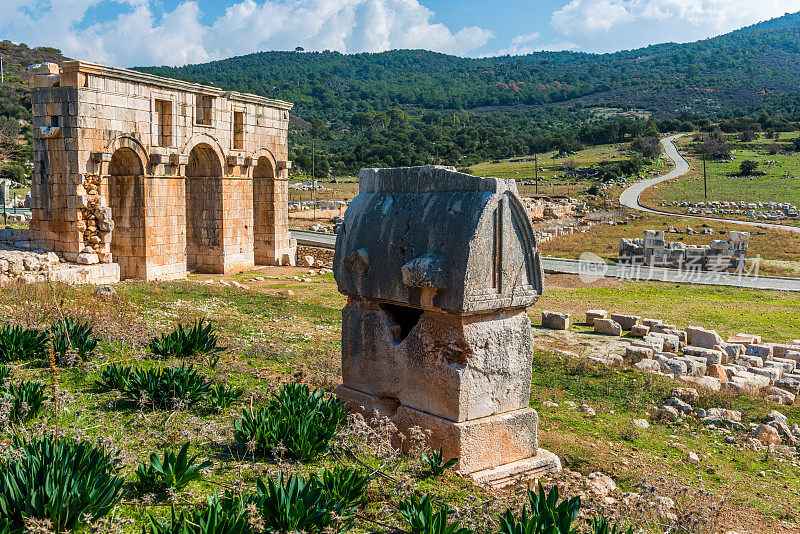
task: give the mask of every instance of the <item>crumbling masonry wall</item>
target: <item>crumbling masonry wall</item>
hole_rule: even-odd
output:
[[[288,236],[288,122],[291,103],[84,62],[74,61],[31,67],[30,79],[34,132],[34,169],[31,198],[31,246],[60,253],[66,260],[85,264],[119,262],[122,278],[165,279],[184,277],[187,269],[217,273],[229,273],[249,269],[255,264],[293,264],[295,255]]]

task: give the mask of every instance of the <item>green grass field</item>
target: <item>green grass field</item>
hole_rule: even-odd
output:
[[[203,479],[176,493],[179,508],[197,505],[216,489],[247,488],[259,477],[274,477],[279,471],[306,474],[336,465],[367,467],[376,474],[354,530],[358,533],[406,527],[397,509],[398,499],[430,492],[438,503],[450,504],[463,525],[481,534],[498,531],[497,516],[509,506],[518,510],[522,494],[493,495],[450,473],[438,479],[425,478],[418,458],[380,452],[381,437],[367,439],[350,428],[331,452],[310,463],[251,457],[232,440],[232,424],[244,408],[263,406],[266,398],[284,382],[299,381],[331,392],[340,382],[340,311],[346,299],[336,291],[331,275],[313,276],[310,283],[291,279],[300,269],[282,269],[275,278],[253,283],[252,277],[264,272],[243,273],[232,278],[252,285],[250,290],[189,282],[154,283],[126,282],[116,286],[120,299],[99,303],[92,295],[92,287],[38,285],[0,289],[0,305],[6,319],[37,327],[62,313],[90,320],[104,341],[87,367],[63,368],[59,384],[66,410],[58,423],[62,433],[95,441],[102,436],[120,451],[120,475],[125,476],[125,501],[115,509],[113,517],[134,522],[121,527],[124,533],[139,533],[149,514],[164,520],[169,516],[170,497],[162,491],[149,495],[138,487],[134,471],[150,454],[191,442],[191,454],[212,462]],[[540,411],[539,445],[560,455],[565,466],[586,475],[597,470],[611,475],[623,491],[636,491],[641,481],[658,485],[658,494],[680,501],[681,496],[706,490],[718,505],[725,498],[719,519],[696,507],[702,519],[718,521],[722,532],[734,527],[753,533],[791,532],[800,527],[798,517],[785,511],[800,495],[800,471],[795,461],[723,443],[715,431],[692,421],[637,429],[631,424],[665,399],[675,382],[627,370],[613,370],[537,349],[534,359],[531,405]],[[610,283],[578,287],[564,277],[548,277],[548,293],[530,312],[534,318],[544,307],[578,313],[588,306],[640,313],[685,324],[707,324],[726,332],[742,329],[762,333],[769,339],[794,335],[798,330],[800,297],[773,293],[659,284]],[[202,356],[190,360],[207,377],[247,389],[245,398],[221,413],[202,408],[175,410],[144,408],[94,386],[102,367],[113,362],[147,368],[178,365],[178,360],[157,361],[146,350],[146,342],[154,335],[200,317],[210,317],[228,349],[216,364]],[[650,532],[659,532],[661,518],[647,511],[610,506],[586,494],[586,509],[607,513]],[[725,406],[743,410],[745,424],[758,421],[775,406],[760,400],[702,393],[701,406]],[[49,383],[49,370],[36,362],[15,362],[15,377]],[[53,428],[55,418],[49,409],[25,425],[29,431]],[[590,404],[598,413],[594,418],[567,407],[567,401]],[[800,422],[799,408],[782,408],[791,423]],[[699,467],[685,461],[687,448],[701,457]],[[293,289],[294,298],[275,296],[279,289]],[[746,432],[733,431],[739,444],[746,438]]]
[[[735,160],[722,162],[708,161],[706,167],[708,190],[708,201],[787,202],[800,206],[800,153],[788,151],[787,140],[797,137],[796,133],[788,134],[784,133],[778,141],[783,149],[777,154],[769,154],[769,147],[775,140],[761,138],[749,143],[734,142]],[[662,207],[660,201],[699,202],[704,200],[703,171],[702,159],[689,153],[687,158],[692,168],[687,175],[650,188],[642,196],[643,204],[660,209],[684,214],[686,209],[672,206]],[[758,171],[766,173],[761,176],[741,176],[739,170],[741,162],[749,159],[758,163]],[[691,139],[687,137],[679,140],[678,147],[685,152],[690,148]],[[787,224],[800,224],[797,220]],[[720,216],[730,218],[730,214]]]

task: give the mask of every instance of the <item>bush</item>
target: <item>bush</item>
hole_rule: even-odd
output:
[[[181,364],[179,367],[163,369],[150,369],[146,370],[136,369],[131,372],[123,393],[126,398],[144,404],[151,404],[160,408],[171,408],[190,407],[203,400],[209,395],[211,390],[209,381],[205,376],[197,372],[193,366]]]
[[[320,532],[326,529],[335,521],[327,507],[327,503],[322,490],[319,486],[296,475],[291,475],[285,478],[282,472],[277,480],[271,478],[266,485],[261,478],[257,480],[256,487],[256,494],[254,500],[269,530],[279,532]]]
[[[433,450],[429,456],[423,452],[421,458],[422,463],[428,473],[434,476],[440,476],[446,469],[454,467],[458,463],[458,458],[452,458],[446,462],[443,462],[443,450],[441,446],[438,451]]]
[[[7,403],[9,408],[8,413],[8,421],[14,423],[22,423],[38,415],[46,398],[45,391],[45,386],[37,382],[23,381],[19,385],[11,384],[7,387],[0,386],[0,404]]]
[[[593,518],[589,523],[592,534],[633,534],[633,527],[629,526],[627,529],[617,524],[610,523],[604,516],[600,515]]]
[[[105,452],[88,443],[65,438],[58,439],[48,436],[26,441],[16,436],[12,442],[13,453],[9,453],[0,463],[0,514],[11,524],[10,533],[21,534],[25,529],[24,519],[28,517],[51,520],[55,533],[71,530],[84,521],[98,519],[106,515],[122,498],[123,478],[115,476],[112,460]]]
[[[33,359],[42,357],[46,354],[48,337],[47,333],[31,329],[26,329],[20,326],[2,325],[0,328],[0,362],[6,362],[27,359]]]
[[[187,327],[180,325],[174,331],[155,338],[150,342],[149,347],[152,353],[163,358],[174,356],[183,358],[199,354],[213,354],[223,352],[227,348],[218,346],[218,337],[214,332],[211,324],[202,319]]]
[[[167,487],[180,490],[194,480],[202,478],[201,470],[211,465],[211,461],[206,461],[198,465],[194,465],[197,455],[189,459],[188,454],[189,443],[187,442],[182,447],[177,455],[171,450],[165,450],[163,460],[155,453],[151,454],[149,463],[140,463],[137,469],[136,474],[142,486],[148,489]]]
[[[211,386],[210,395],[210,403],[212,407],[219,409],[225,409],[229,407],[243,396],[244,392],[244,388],[237,388],[223,384],[216,384]]]
[[[743,175],[749,175],[753,174],[756,170],[758,166],[757,162],[750,160],[743,160],[740,165],[740,173]]]
[[[109,364],[101,370],[100,380],[95,383],[101,388],[108,391],[115,390],[124,391],[127,387],[133,369],[129,366],[124,366],[120,364]]]
[[[54,353],[58,356],[60,362],[64,365],[69,367],[79,362],[71,361],[69,354],[72,351],[77,354],[81,362],[86,362],[96,348],[99,340],[93,337],[93,329],[89,323],[84,323],[67,316],[64,320],[58,321],[51,326],[50,337]]]
[[[581,505],[579,496],[558,503],[558,489],[554,486],[547,495],[540,481],[538,487],[538,495],[532,491],[528,490],[528,497],[530,505],[530,516],[527,507],[523,506],[522,517],[518,522],[509,509],[500,518],[500,534],[529,534],[536,533],[571,534],[575,531],[572,526],[576,519]]]
[[[213,496],[208,496],[206,500],[206,507],[200,510],[195,510],[188,514],[184,511],[177,517],[173,506],[171,510],[171,522],[163,523],[149,516],[148,524],[143,528],[143,533],[160,534],[246,534],[250,532],[247,517],[245,513],[242,498],[227,493],[220,499],[216,491]]]
[[[459,527],[459,522],[448,523],[447,516],[449,512],[449,508],[445,506],[440,507],[438,511],[434,512],[429,493],[425,495],[421,498],[414,496],[407,500],[401,501],[399,504],[400,513],[409,522],[411,534],[469,534],[473,531],[469,529]]]
[[[293,383],[283,386],[277,396],[273,397],[266,408],[255,410],[243,410],[242,419],[234,423],[234,437],[239,445],[244,446],[253,443],[255,447],[254,453],[275,455],[275,448],[283,447],[290,457],[302,461],[309,461],[328,450],[330,441],[344,426],[346,419],[346,411],[340,402],[334,397],[326,398],[321,390],[310,391],[307,386]]]

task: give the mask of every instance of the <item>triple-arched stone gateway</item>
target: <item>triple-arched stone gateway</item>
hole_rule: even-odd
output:
[[[78,61],[39,65],[29,69],[34,129],[34,170],[31,195],[31,238],[37,248],[59,252],[65,259],[85,264],[118,262],[121,278],[168,279],[184,277],[187,270],[210,273],[229,273],[248,269],[257,264],[293,264],[295,254],[288,235],[288,152],[287,139],[290,103],[127,70]]]

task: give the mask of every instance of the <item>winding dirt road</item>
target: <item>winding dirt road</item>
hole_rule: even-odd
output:
[[[668,157],[674,162],[675,166],[673,170],[666,174],[658,177],[642,180],[633,184],[622,192],[619,201],[621,205],[640,211],[657,214],[683,217],[706,220],[726,222],[761,228],[770,228],[786,230],[794,232],[800,232],[800,227],[773,223],[748,221],[701,215],[680,214],[646,207],[640,203],[640,196],[647,188],[670,179],[681,177],[689,172],[690,166],[684,157],[680,155],[673,141],[686,134],[679,134],[661,139],[661,143]]]

